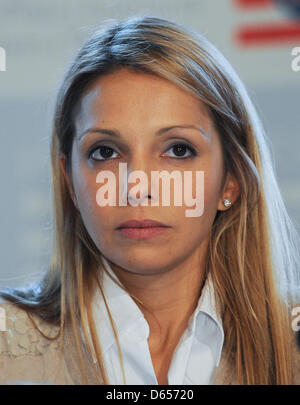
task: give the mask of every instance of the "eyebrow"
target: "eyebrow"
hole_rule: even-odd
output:
[[[194,129],[198,131],[203,135],[208,138],[210,138],[209,137],[206,131],[199,125],[172,125],[174,126],[170,126],[159,129],[156,133],[156,136],[159,136],[168,131],[175,128]],[[79,137],[79,141],[82,137],[88,133],[95,133],[106,134],[115,137],[121,138],[121,133],[117,130],[108,129],[100,128],[89,128],[83,132]]]

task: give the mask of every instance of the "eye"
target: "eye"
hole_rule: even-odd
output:
[[[112,158],[112,154],[115,152],[116,153],[113,148],[110,147],[105,145],[101,145],[103,146],[98,146],[92,149],[89,153],[89,158],[91,158],[98,161],[101,160],[107,160],[111,158]]]
[[[168,150],[171,149],[173,149],[175,154],[175,156],[170,156],[172,157],[184,159],[192,157],[197,155],[197,153],[194,148],[184,143],[177,143],[171,145]],[[188,150],[190,153],[190,155],[186,156],[185,155]]]

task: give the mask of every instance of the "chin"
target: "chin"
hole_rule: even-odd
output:
[[[120,267],[127,271],[131,273],[146,274],[157,274],[161,273],[165,271],[174,264],[160,260],[162,258],[156,254],[152,252],[147,253],[143,252],[129,253],[128,252],[123,255],[118,254],[118,261],[116,256],[115,260],[110,260]]]

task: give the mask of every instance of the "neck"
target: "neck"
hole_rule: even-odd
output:
[[[150,336],[159,338],[159,341],[168,341],[173,336],[177,336],[186,329],[190,317],[193,313],[197,306],[205,280],[204,270],[205,258],[204,249],[202,249],[203,254],[199,254],[199,250],[182,262],[174,267],[158,274],[142,274],[125,271],[114,264],[110,262],[112,268],[122,283],[130,293],[144,315],[150,327]]]

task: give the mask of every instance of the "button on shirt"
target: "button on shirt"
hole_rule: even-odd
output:
[[[222,322],[216,312],[213,291],[213,285],[209,275],[205,283],[196,309],[189,319],[188,326],[177,345],[171,361],[168,373],[168,385],[192,385],[211,384],[211,377],[215,368],[219,365],[224,338]],[[126,380],[126,385],[158,385],[148,345],[148,339],[150,331],[149,326],[142,312],[130,295],[114,282],[107,274],[103,271],[102,285],[103,291],[116,328],[122,353]],[[103,298],[98,290],[93,302],[93,312],[98,334],[103,352],[105,364],[110,384],[115,385],[123,385],[124,383],[118,348]],[[109,274],[122,285],[123,285],[105,258],[102,256],[104,266]]]

